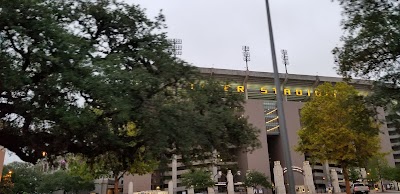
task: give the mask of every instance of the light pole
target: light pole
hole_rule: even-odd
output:
[[[288,188],[289,194],[295,194],[295,186],[294,177],[292,169],[292,165],[290,153],[290,149],[288,141],[285,118],[283,107],[283,97],[282,95],[278,69],[277,64],[276,54],[273,34],[272,23],[269,4],[269,0],[266,0],[266,8],[268,24],[271,50],[272,60],[274,72],[274,82],[276,90],[277,103],[279,122],[279,127],[281,138],[285,164],[288,170],[287,171]]]
[[[182,55],[182,40],[180,39],[170,39],[167,41],[171,44],[170,49],[171,52],[175,59],[177,56],[178,55]]]

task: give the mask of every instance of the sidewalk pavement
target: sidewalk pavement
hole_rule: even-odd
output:
[[[400,191],[391,190],[387,190],[383,192],[377,191],[370,191],[370,194],[376,194],[374,193],[379,194],[377,193],[382,194],[400,194]],[[333,193],[336,194],[347,194],[344,192],[340,193]],[[319,194],[328,194],[326,193],[316,193]]]

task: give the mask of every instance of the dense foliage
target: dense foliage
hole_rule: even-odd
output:
[[[192,169],[192,170],[188,172],[181,175],[182,185],[183,185],[187,188],[192,188],[196,191],[207,191],[208,186],[209,187],[213,187],[215,183],[214,182],[212,178],[212,173],[206,170],[202,169]]]
[[[79,191],[90,191],[94,189],[94,185],[93,180],[85,180],[78,176],[73,175],[68,171],[61,170],[53,173],[45,173],[42,167],[38,165],[34,165],[27,163],[18,162],[14,162],[5,166],[3,174],[3,179],[0,185],[0,193],[14,193],[18,194],[29,193],[52,193],[56,191],[62,190],[68,192],[76,193]]]
[[[256,171],[252,170],[247,173],[244,181],[244,185],[247,187],[250,187],[255,188],[259,186],[261,186],[265,188],[272,188],[272,184],[269,181],[269,177],[268,177],[263,173]]]
[[[41,180],[39,185],[36,190],[40,193],[48,193],[50,194],[61,190],[68,193],[77,193],[80,191],[90,191],[94,190],[94,184],[93,180],[87,181],[89,180],[85,180],[78,176],[74,176],[69,173],[69,172],[61,170],[50,174],[45,174]]]
[[[12,189],[12,193],[18,193],[31,192],[31,191],[39,186],[42,175],[32,164],[26,163],[14,162],[4,166],[2,182],[3,181],[12,183],[12,187],[9,187]],[[10,179],[6,177],[11,177]]]
[[[338,163],[343,169],[343,174],[346,181],[347,193],[350,193],[348,170],[349,167],[365,166],[368,160],[378,152],[380,147],[379,138],[379,129],[378,122],[373,118],[376,118],[375,111],[368,109],[365,102],[364,98],[360,96],[355,88],[345,83],[337,83],[333,86],[331,83],[326,83],[315,88],[321,95],[312,97],[310,101],[306,102],[304,106],[301,110],[301,121],[302,127],[299,131],[299,143],[297,150],[321,161],[327,160]]]
[[[195,69],[179,59],[172,57],[166,35],[162,33],[164,17],[161,15],[152,20],[147,18],[143,10],[137,6],[110,0],[67,0],[63,1],[41,0],[30,1],[20,0],[12,1],[0,0],[0,120],[0,141],[3,146],[14,152],[24,161],[34,162],[43,157],[42,152],[50,159],[67,153],[80,154],[91,162],[101,159],[112,159],[121,173],[131,171],[132,167],[142,162],[168,160],[174,154],[179,154],[187,161],[207,158],[214,149],[224,155],[228,148],[251,149],[257,146],[257,130],[247,123],[247,119],[241,116],[243,97],[231,91],[225,92],[219,83],[212,81],[198,82],[204,78],[198,77]]]
[[[361,175],[361,174],[360,170],[354,167],[351,167],[348,169],[349,181],[353,182],[353,183],[358,181],[358,180],[362,178]]]
[[[400,90],[399,86],[400,82],[400,2],[396,0],[339,0],[343,9],[343,20],[342,25],[345,35],[342,39],[343,41],[343,46],[335,48],[333,51],[337,61],[338,73],[348,78],[354,77],[372,78],[377,81],[374,88],[375,92],[371,102],[379,106],[386,107],[389,115],[390,126],[400,129],[400,117],[399,113],[400,109]]]

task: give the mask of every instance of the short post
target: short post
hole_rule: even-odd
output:
[[[194,194],[194,188],[192,187],[188,189],[188,194]]]
[[[275,188],[276,194],[286,194],[286,189],[284,183],[283,169],[280,163],[280,161],[276,161],[274,162],[274,166],[273,170],[274,172],[274,176]],[[287,171],[292,170],[290,166]]]
[[[231,171],[232,170],[228,170],[227,175],[227,193],[230,194],[234,194],[234,188],[233,175]]]
[[[128,187],[128,194],[133,194],[133,183],[134,182],[130,181]]]
[[[337,173],[335,169],[331,169],[330,171],[332,183],[334,190],[335,193],[340,193],[341,191],[339,185],[338,177]]]
[[[173,194],[174,189],[173,186],[173,182],[171,179],[168,183],[168,194]]]
[[[253,187],[247,187],[247,194],[254,194],[254,190]]]

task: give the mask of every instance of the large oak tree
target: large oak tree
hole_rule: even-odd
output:
[[[0,0],[0,144],[14,152],[24,161],[34,162],[45,156],[50,158],[68,153],[81,154],[91,163],[100,157],[112,157],[120,172],[128,172],[136,162],[159,161],[171,154],[178,154],[187,160],[199,160],[209,157],[213,150],[228,155],[227,150],[233,147],[248,150],[257,146],[257,130],[247,123],[247,119],[242,116],[243,108],[243,97],[231,91],[225,92],[219,83],[212,81],[200,82],[203,78],[198,76],[195,68],[176,58],[172,57],[164,29],[164,17],[160,15],[154,19],[149,19],[140,7],[111,0],[66,0],[62,1],[42,0],[18,0],[12,1]]]
[[[396,0],[338,0],[343,8],[343,17],[342,26],[345,34],[342,38],[343,45],[334,49],[333,52],[337,60],[338,73],[348,78],[355,77],[372,78],[376,81],[374,94],[370,100],[373,104],[387,108],[386,110],[389,115],[388,119],[394,127],[400,128],[400,92],[399,83],[400,85],[400,2]]]

